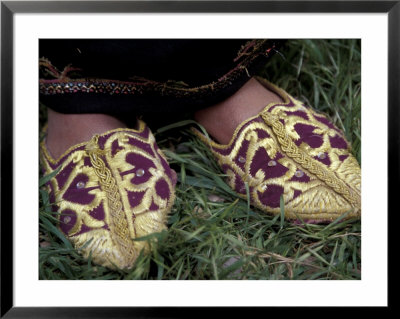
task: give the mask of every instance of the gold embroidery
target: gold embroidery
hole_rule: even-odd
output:
[[[280,122],[278,117],[266,112],[262,112],[261,117],[265,120],[266,124],[270,125],[276,135],[280,145],[285,154],[301,165],[303,167],[323,181],[329,186],[333,188],[336,192],[342,195],[354,206],[360,206],[360,200],[348,186],[343,181],[336,177],[334,173],[328,170],[319,162],[310,157],[307,153],[299,149],[291,139],[286,132],[284,125]]]
[[[45,157],[45,159],[54,165],[58,163],[64,157],[76,149],[83,146],[86,146],[87,142],[80,143],[73,146],[72,146],[65,151],[62,155],[55,159],[49,152],[46,145],[46,140],[44,139],[41,143],[41,151]],[[108,131],[97,135],[100,137],[108,135],[112,133],[123,132],[127,132],[133,134],[142,134],[146,126],[144,122],[142,121],[138,121],[138,126],[139,126],[138,130],[131,129],[127,128],[119,128],[111,130]],[[47,123],[42,130],[45,132],[47,131]],[[146,141],[143,138],[142,141]]]
[[[118,188],[115,181],[110,171],[100,157],[104,154],[98,147],[98,137],[96,134],[87,145],[86,150],[89,155],[92,166],[93,165],[96,175],[98,176],[101,187],[106,193],[107,198],[110,211],[110,221],[109,226],[111,230],[111,233],[117,248],[121,251],[121,254],[126,254],[126,258],[129,260],[133,260],[135,253],[128,226],[125,214],[122,209],[122,205]]]
[[[296,100],[283,90],[263,79],[257,78],[262,84],[279,95],[284,103],[270,103],[257,115],[245,121],[237,127],[229,144],[221,145],[207,138],[199,130],[193,129],[194,133],[205,143],[210,146],[214,155],[220,165],[227,166],[228,184],[234,189],[238,188],[236,176],[253,188],[250,192],[253,205],[265,211],[275,214],[281,213],[279,207],[270,207],[261,202],[260,197],[269,187],[274,185],[282,187],[285,206],[285,216],[290,219],[300,218],[319,219],[334,219],[341,215],[350,211],[346,218],[359,216],[361,207],[360,192],[361,185],[359,165],[350,152],[350,148],[332,148],[330,138],[337,136],[344,139],[343,135],[339,130],[331,128],[316,118],[324,117],[310,108],[304,107],[302,103]],[[251,168],[255,154],[260,148],[264,149],[270,158],[277,164],[283,165],[288,171],[282,176],[271,178],[261,168],[251,174]],[[302,124],[314,127],[312,132],[322,140],[321,146],[314,148],[304,142],[297,146],[294,142],[300,138],[295,129],[295,124]],[[234,161],[245,140],[249,143],[243,169]],[[312,157],[327,158],[331,164],[325,165]],[[304,175],[308,178],[308,182],[297,182],[295,176],[299,177]],[[256,130],[265,132],[267,137],[260,138]],[[343,155],[348,156],[344,161],[338,158]],[[277,153],[281,154],[285,157],[277,159]],[[295,197],[295,191],[302,193]],[[245,199],[247,195],[237,194]]]
[[[56,176],[50,180],[51,187],[59,212],[73,211],[76,215],[76,221],[69,230],[67,235],[76,248],[87,258],[91,251],[93,262],[111,268],[131,268],[142,249],[149,251],[149,245],[147,241],[133,241],[133,239],[166,229],[166,219],[175,199],[174,185],[161,162],[165,157],[157,147],[153,136],[150,131],[145,135],[145,123],[139,120],[139,130],[121,129],[112,130],[96,136],[91,141],[73,146],[57,159],[53,159],[46,148],[46,140],[42,141],[40,154],[45,174],[50,174],[55,166],[61,166],[60,170]],[[122,174],[137,168],[134,164],[129,163],[125,160],[130,152],[150,160],[155,167],[149,169],[149,179],[136,185],[130,180],[135,177],[135,173]],[[82,203],[67,200],[65,196],[72,189],[79,197],[79,192],[87,190],[86,201]],[[168,188],[168,198],[162,198],[156,193],[156,184],[160,181],[165,182],[163,186]],[[130,198],[142,192],[146,194],[135,206],[131,206]],[[104,211],[104,220],[100,220],[91,215],[96,209]],[[77,176],[85,176],[86,183],[73,184]],[[140,147],[132,145],[137,142],[141,145],[146,145],[146,151]],[[99,138],[103,138],[104,146],[99,146]],[[119,146],[112,152],[114,141]],[[60,219],[60,227],[64,220]],[[156,206],[151,207],[153,201]],[[60,183],[57,178],[63,179]]]

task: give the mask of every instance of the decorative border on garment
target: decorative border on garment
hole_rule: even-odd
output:
[[[39,79],[39,90],[40,94],[49,95],[83,93],[91,93],[115,95],[139,95],[148,92],[156,92],[163,96],[187,97],[199,94],[205,94],[209,91],[214,91],[222,89],[228,86],[245,72],[249,75],[247,68],[257,57],[262,56],[268,57],[272,51],[275,51],[275,43],[267,47],[268,40],[251,40],[241,47],[234,62],[239,62],[234,68],[215,81],[196,87],[190,87],[181,81],[176,81],[160,82],[149,79],[138,77],[132,77],[133,81],[121,81],[106,79],[87,78],[75,79],[69,77],[68,74],[79,69],[68,66],[62,71],[57,70],[46,57],[39,60],[39,67],[46,73],[55,78],[53,79]]]

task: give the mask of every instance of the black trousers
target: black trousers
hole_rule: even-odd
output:
[[[255,73],[282,44],[283,40],[217,39],[41,39],[39,43],[40,69],[39,89],[40,101],[46,106],[60,113],[101,113],[122,116],[129,114],[142,114],[192,112],[219,102],[233,94]]]

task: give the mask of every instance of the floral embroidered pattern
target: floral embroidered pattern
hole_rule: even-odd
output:
[[[134,241],[132,240],[165,229],[166,219],[174,201],[174,188],[176,181],[176,176],[170,168],[163,154],[156,144],[153,136],[147,126],[141,120],[139,130],[121,129],[113,130],[101,135],[94,136],[91,141],[74,146],[58,159],[54,160],[46,149],[45,140],[41,145],[41,160],[46,174],[50,174],[60,166],[60,170],[48,183],[51,199],[57,206],[59,214],[60,228],[78,250],[87,244],[82,250],[83,256],[88,257],[91,250],[93,262],[112,268],[131,268],[142,249],[148,249],[146,241]]]
[[[209,145],[223,171],[229,176],[228,183],[241,197],[246,198],[246,182],[249,187],[252,204],[265,211],[274,214],[280,214],[280,198],[282,194],[285,206],[285,217],[289,219],[320,220],[332,220],[349,211],[347,218],[360,216],[361,210],[361,171],[357,161],[350,153],[350,148],[342,132],[329,122],[325,116],[316,112],[265,80],[259,79],[262,84],[279,95],[284,102],[269,104],[256,116],[247,120],[238,127],[231,142],[227,145],[221,145],[208,139],[198,131],[193,130],[199,138]]]

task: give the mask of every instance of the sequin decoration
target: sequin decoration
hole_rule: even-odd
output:
[[[304,172],[300,170],[297,170],[294,175],[299,178],[303,177],[304,176]]]
[[[145,241],[132,241],[133,238],[142,237],[166,229],[167,216],[175,199],[174,189],[176,178],[168,164],[164,155],[158,147],[150,129],[140,120],[138,130],[125,129],[115,129],[93,137],[90,141],[72,147],[58,159],[54,159],[46,149],[46,140],[42,140],[40,156],[45,175],[51,174],[60,166],[60,170],[47,184],[59,212],[64,212],[60,216],[60,229],[73,244],[76,249],[86,258],[91,254],[94,263],[110,268],[131,269],[142,250],[149,252],[149,244]],[[85,180],[76,180],[77,176],[85,176]],[[138,179],[134,176],[146,176]],[[71,216],[66,216],[66,211]]]
[[[85,183],[81,181],[76,184],[76,188],[81,189],[83,189],[85,187]]]
[[[144,169],[141,168],[136,171],[136,176],[140,177],[144,175],[145,173]]]
[[[343,133],[326,118],[309,107],[304,107],[303,103],[295,99],[283,90],[263,79],[256,78],[261,84],[281,97],[282,102],[269,104],[257,115],[246,120],[237,127],[231,143],[227,145],[221,145],[208,138],[195,128],[194,132],[211,150],[223,171],[227,176],[227,184],[240,196],[247,201],[248,195],[242,190],[248,185],[251,204],[267,213],[280,214],[280,198],[283,197],[285,210],[285,218],[290,219],[302,218],[316,220],[333,220],[348,212],[345,218],[359,217],[361,213],[361,173],[359,164],[353,156]],[[239,152],[246,160],[245,165],[240,165],[232,159],[237,158]],[[327,157],[330,161],[320,161]]]
[[[268,166],[271,167],[276,166],[277,162],[276,164],[276,161],[272,160],[268,162]]]

